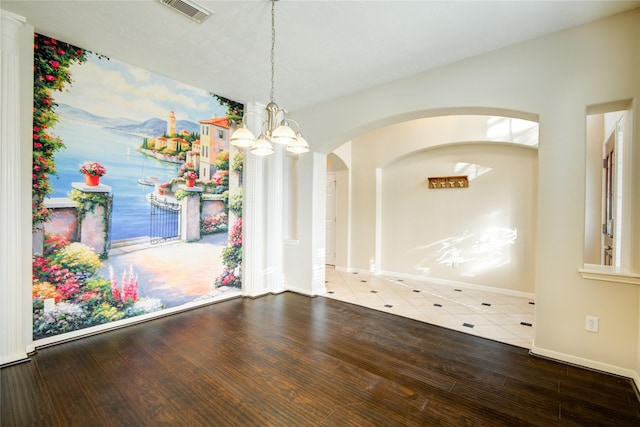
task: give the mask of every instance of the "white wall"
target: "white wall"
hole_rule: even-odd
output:
[[[536,185],[537,179],[537,150],[519,146],[491,143],[452,144],[422,151],[400,159],[383,169],[382,208],[382,254],[381,265],[383,271],[421,277],[428,277],[475,284],[527,293],[534,293]],[[470,180],[468,188],[430,189],[426,181],[427,177],[449,176],[467,175]]]
[[[585,202],[585,172],[586,108],[590,105],[640,97],[640,51],[636,42],[640,39],[640,8],[631,12],[482,55],[412,77],[360,92],[295,113],[295,118],[305,130],[305,136],[315,150],[325,153],[372,130],[418,117],[434,116],[451,111],[461,113],[464,109],[479,106],[498,110],[523,111],[540,118],[540,140],[538,154],[538,194],[535,279],[536,299],[536,331],[533,352],[611,372],[633,377],[639,382],[639,286],[583,279],[577,270],[583,263]],[[634,116],[634,163],[640,165],[639,121],[637,112]],[[368,182],[375,182],[375,175],[353,180],[352,195],[367,190]],[[599,316],[601,330],[596,334],[585,331],[585,315]],[[371,203],[361,207],[353,203],[353,221],[362,221],[357,209],[364,211],[376,208]],[[353,236],[352,244],[372,246],[371,236]],[[636,186],[632,193],[634,212],[640,211],[640,187]],[[640,258],[640,239],[636,238],[632,248],[632,258]],[[367,162],[366,153],[353,153],[353,164]],[[640,216],[636,215],[633,232],[636,237],[640,234]],[[640,182],[640,167],[635,166],[633,182]],[[304,216],[311,215],[312,205],[301,206]],[[366,227],[373,227],[370,217],[361,218]],[[313,227],[322,228],[325,224],[314,222]],[[361,259],[352,261],[362,265]]]

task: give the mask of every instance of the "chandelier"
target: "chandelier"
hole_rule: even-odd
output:
[[[249,112],[243,115],[241,125],[231,136],[230,143],[235,146],[242,148],[250,147],[251,153],[260,156],[267,156],[274,152],[271,142],[286,146],[287,151],[298,154],[308,152],[310,147],[307,142],[301,135],[298,123],[294,120],[286,118],[286,111],[278,106],[275,102],[275,41],[276,37],[275,22],[275,0],[271,0],[271,50],[270,54],[271,66],[271,82],[270,101],[266,107],[266,121],[261,115],[254,112]],[[262,121],[261,132],[257,140],[254,135],[246,126],[245,119],[250,114],[256,114]],[[296,124],[297,132],[290,127],[290,123]]]

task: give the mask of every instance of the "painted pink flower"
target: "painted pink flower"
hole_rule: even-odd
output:
[[[49,81],[54,81],[55,79],[55,77],[47,74],[45,77],[46,80]]]
[[[89,161],[80,165],[79,173],[86,174],[96,176],[101,176],[106,174],[106,168],[98,162],[94,161]]]
[[[51,59],[50,64],[53,68],[59,68],[59,64],[60,65],[58,61],[52,60]]]
[[[112,266],[109,266],[109,272],[111,287],[112,295],[115,300],[118,301],[120,300],[120,291],[116,280],[115,277]]]
[[[116,301],[127,302],[135,302],[138,298],[138,276],[133,271],[133,267],[131,264],[129,271],[125,270],[122,277],[122,283],[121,288],[118,284],[114,274],[112,266],[109,266],[109,273],[111,285],[112,296]]]

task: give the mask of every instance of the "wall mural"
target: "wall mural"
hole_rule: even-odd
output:
[[[226,292],[239,291],[241,286],[242,238],[242,155],[228,146],[229,133],[242,116],[242,105],[235,102],[40,34],[35,34],[34,52],[33,203],[34,252],[33,257],[33,338],[37,340],[93,326],[219,297]]]

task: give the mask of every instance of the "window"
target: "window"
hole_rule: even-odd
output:
[[[586,128],[586,166],[584,267],[580,271],[584,278],[640,284],[639,265],[633,254],[638,254],[639,243],[631,238],[633,229],[637,229],[640,222],[632,213],[634,195],[632,191],[633,173],[631,152],[634,139],[632,135],[632,101],[623,101],[615,103],[592,106],[587,109]]]

